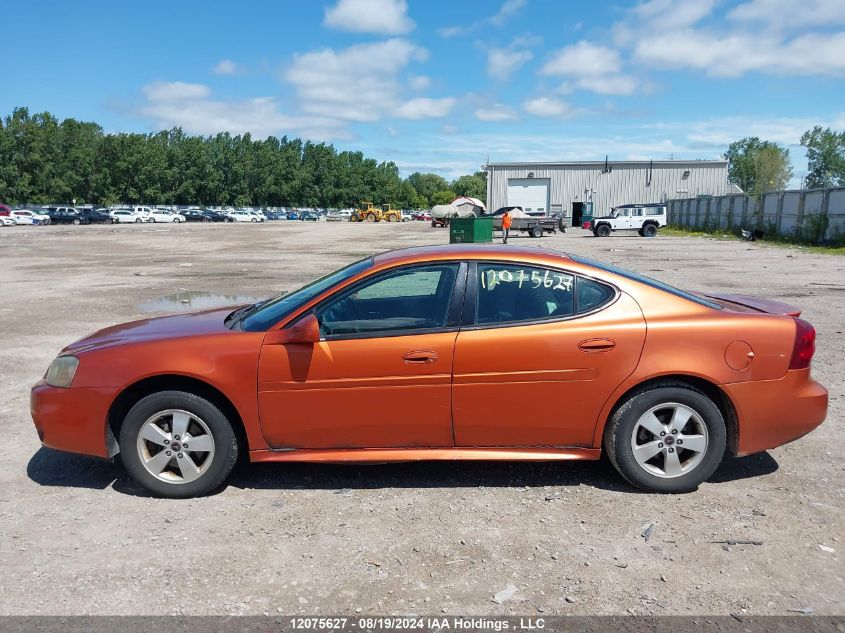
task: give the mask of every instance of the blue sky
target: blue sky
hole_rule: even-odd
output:
[[[798,141],[802,132],[816,124],[845,129],[845,0],[651,0],[644,2],[582,2],[558,0],[329,0],[253,2],[81,0],[77,1],[5,4],[3,50],[0,56],[0,113],[7,114],[17,106],[101,123],[107,131],[152,131],[177,125],[195,134],[231,133],[302,136],[398,163],[402,172],[435,171],[449,178],[477,170],[485,161],[630,159],[717,158],[731,141],[752,134],[790,146],[797,181],[806,171],[806,160]]]

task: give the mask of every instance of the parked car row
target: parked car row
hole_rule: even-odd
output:
[[[269,221],[337,221],[349,221],[354,213],[354,209],[300,209],[260,210],[244,208],[213,209],[202,208],[169,209],[139,205],[95,208],[91,206],[50,206],[41,208],[14,209],[0,204],[0,226],[27,224],[37,225],[58,224],[86,225],[95,224],[121,224],[207,222],[235,222],[258,223]],[[431,221],[430,212],[401,210],[401,221]]]

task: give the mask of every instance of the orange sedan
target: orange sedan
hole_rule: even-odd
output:
[[[712,474],[726,453],[742,455],[772,448],[803,436],[825,420],[828,392],[809,376],[816,332],[795,307],[748,296],[693,294],[611,266],[542,249],[461,245],[392,251],[358,261],[300,289],[254,305],[142,320],[107,328],[66,347],[31,393],[31,411],[44,446],[105,458],[120,454],[128,473],[152,492],[172,498],[206,494],[224,483],[240,453],[255,461],[377,462],[444,459],[519,460],[598,459],[603,449],[628,482],[652,492],[692,491]]]

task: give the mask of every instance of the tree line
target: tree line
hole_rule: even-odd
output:
[[[48,112],[31,114],[27,108],[18,108],[0,121],[0,202],[13,204],[88,203],[104,206],[119,203],[223,205],[269,207],[353,207],[363,200],[391,204],[398,208],[419,209],[447,203],[459,195],[486,197],[486,172],[463,176],[451,182],[436,174],[419,172],[402,179],[395,163],[365,157],[362,152],[338,151],[331,145],[287,137],[254,139],[249,134],[204,136],[187,135],[180,127],[149,134],[129,133],[105,133],[100,125],[70,118],[60,121]]]
[[[791,166],[789,150],[780,144],[755,137],[746,137],[730,144],[724,156],[729,162],[729,180],[746,192],[757,197],[768,191],[784,190],[794,174]],[[822,188],[838,186],[845,186],[845,131],[841,132],[816,126],[803,134],[800,140],[801,145],[806,148],[808,163],[808,173],[802,183],[803,188]]]

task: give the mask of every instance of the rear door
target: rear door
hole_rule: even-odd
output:
[[[613,390],[635,370],[645,338],[645,321],[636,301],[607,284],[560,270],[509,263],[470,263],[463,325],[455,346],[453,389],[453,415],[456,446],[591,446],[598,414]]]

